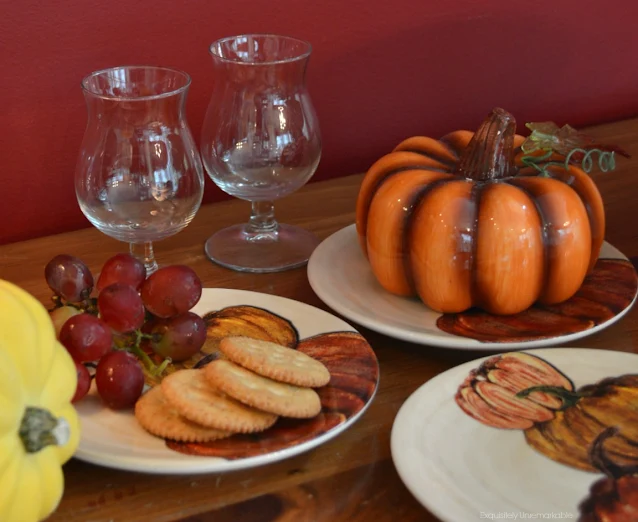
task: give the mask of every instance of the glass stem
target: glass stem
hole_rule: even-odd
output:
[[[256,201],[252,203],[251,215],[248,223],[246,227],[246,231],[249,235],[249,239],[259,240],[270,239],[277,239],[278,224],[274,216],[274,205],[272,201]]]
[[[152,242],[149,242],[142,243],[130,243],[130,254],[144,263],[146,270],[147,277],[158,269],[158,265],[155,258]]]

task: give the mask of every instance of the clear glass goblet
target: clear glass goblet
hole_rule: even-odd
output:
[[[107,235],[130,244],[130,252],[143,261],[149,274],[157,269],[152,243],[177,233],[188,225],[201,205],[204,185],[204,175],[198,150],[185,117],[185,101],[191,79],[186,73],[169,68],[150,66],[122,66],[94,72],[82,80],[82,87],[88,111],[88,121],[76,167],[75,180],[76,195],[82,212],[94,226]]]
[[[303,228],[279,223],[275,219],[273,201],[292,193],[304,185],[315,172],[321,156],[321,138],[316,114],[306,86],[305,75],[311,48],[308,42],[285,36],[256,34],[229,37],[214,42],[210,47],[214,70],[214,86],[202,130],[201,150],[204,167],[215,184],[229,195],[252,202],[252,213],[247,224],[236,225],[220,230],[206,241],[205,250],[211,261],[235,270],[253,272],[274,272],[304,265],[318,243],[316,236]]]

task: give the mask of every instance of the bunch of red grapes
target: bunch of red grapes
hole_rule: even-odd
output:
[[[72,402],[77,402],[88,393],[91,383],[91,375],[87,367],[95,369],[94,377],[98,393],[107,406],[116,410],[133,406],[143,391],[145,371],[153,375],[159,375],[171,361],[178,362],[188,359],[200,349],[206,338],[206,327],[202,318],[189,310],[199,301],[202,291],[201,281],[192,269],[183,265],[172,265],[161,268],[148,277],[143,263],[129,254],[119,254],[106,261],[95,285],[98,297],[92,297],[95,279],[86,264],[74,256],[64,254],[54,257],[45,267],[45,278],[54,295],[55,309],[50,313],[59,338],[75,362],[79,382]],[[153,352],[164,361],[157,366],[146,351]]]

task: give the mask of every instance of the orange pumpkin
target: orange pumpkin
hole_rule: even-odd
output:
[[[360,244],[378,281],[387,291],[400,296],[418,296],[430,309],[445,313],[461,312],[475,306],[492,313],[505,315],[521,312],[536,302],[554,304],[567,300],[577,291],[597,259],[604,237],[605,218],[602,199],[593,181],[583,170],[572,165],[567,168],[555,165],[547,167],[548,177],[538,176],[538,171],[522,164],[520,147],[525,138],[516,134],[515,119],[503,109],[494,109],[476,132],[455,131],[438,140],[426,137],[412,137],[399,144],[394,151],[375,162],[364,177],[357,200],[356,223]]]

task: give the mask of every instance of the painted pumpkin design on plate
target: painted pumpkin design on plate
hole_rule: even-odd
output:
[[[587,509],[588,515],[582,521],[638,521],[638,481],[635,477],[638,466],[638,374],[629,374],[604,379],[599,382],[583,386],[576,390],[571,380],[557,368],[539,357],[523,352],[500,354],[487,359],[477,368],[471,371],[458,388],[455,398],[457,405],[468,415],[485,425],[500,429],[523,430],[527,444],[542,455],[562,464],[587,472],[603,472],[609,477],[593,487]],[[607,511],[620,513],[616,518],[604,518],[593,514]],[[617,504],[610,507],[611,498]],[[597,511],[598,504],[606,506]]]
[[[611,320],[628,309],[635,299],[638,291],[638,276],[630,261],[622,259],[608,259],[600,258],[575,295],[566,301],[553,305],[542,305],[537,303],[520,313],[506,316],[498,316],[475,308],[458,314],[443,314],[437,320],[437,327],[443,331],[452,334],[491,343],[522,342],[571,334],[591,329]]]
[[[606,475],[605,478],[601,479],[592,485],[589,496],[580,505],[581,515],[580,522],[630,522],[638,520],[638,466],[619,466],[610,461],[604,446],[608,438],[616,434],[617,430],[613,428],[607,428],[594,442],[590,451],[590,459],[594,466]]]
[[[321,412],[314,418],[300,420],[281,417],[272,427],[259,433],[239,434],[208,442],[186,442],[166,440],[167,448],[190,455],[219,457],[231,460],[246,458],[284,449],[315,438],[333,429],[359,413],[372,398],[378,384],[379,371],[377,361],[371,347],[362,335],[353,331],[328,332],[301,339],[296,328],[289,320],[263,308],[245,305],[237,305],[209,312],[203,316],[207,329],[207,339],[201,350],[190,359],[181,363],[171,363],[164,375],[186,368],[201,368],[220,357],[218,349],[220,341],[225,337],[242,336],[275,343],[304,353],[321,362],[330,371],[330,380],[327,385],[316,389],[321,405]],[[157,385],[159,381],[150,379],[146,383],[152,386]]]

